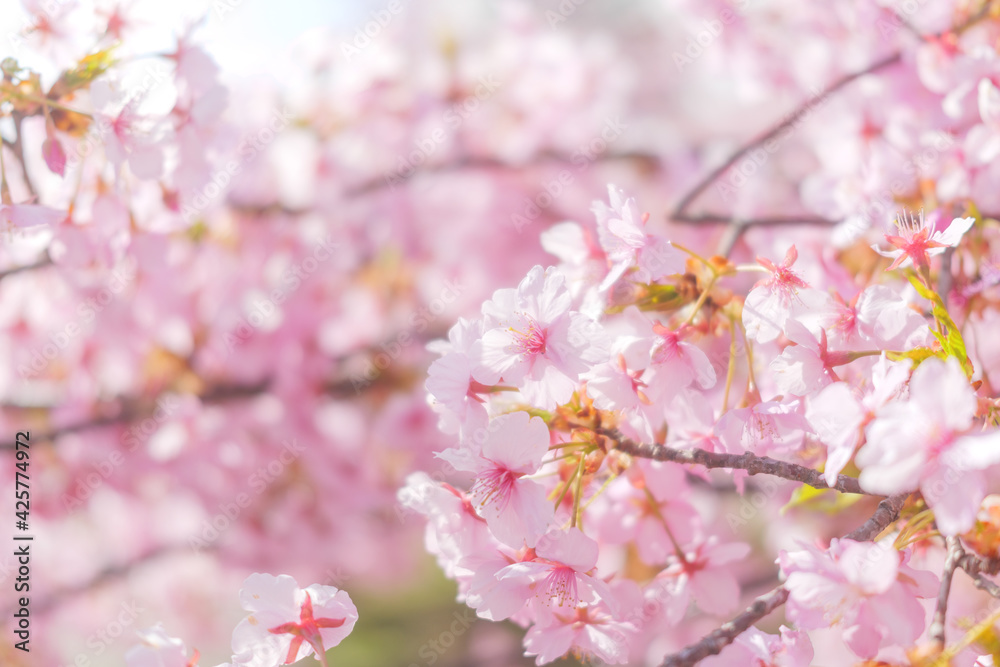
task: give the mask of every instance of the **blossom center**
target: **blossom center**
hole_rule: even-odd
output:
[[[579,601],[576,573],[571,567],[560,565],[553,568],[541,583],[541,589],[540,593],[544,593],[547,602],[556,600],[559,607],[568,606],[575,609]]]
[[[292,634],[293,638],[284,664],[288,664],[296,661],[299,650],[303,642],[308,642],[315,651],[319,660],[325,665],[325,653],[320,632],[320,628],[334,628],[342,626],[347,618],[334,619],[328,618],[315,618],[310,594],[306,591],[306,598],[300,610],[300,619],[298,623],[290,622],[268,629],[271,634]]]
[[[546,347],[547,331],[532,320],[528,318],[528,324],[523,331],[515,329],[511,326],[510,330],[514,335],[514,346],[519,354],[529,356],[533,356],[546,353]]]
[[[515,484],[520,474],[514,472],[503,466],[496,466],[483,472],[477,477],[473,491],[481,509],[488,505],[494,505],[497,511],[501,511],[507,507],[514,490]]]

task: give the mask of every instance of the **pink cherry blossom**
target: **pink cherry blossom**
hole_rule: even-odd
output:
[[[762,344],[776,339],[783,329],[786,321],[793,312],[801,312],[811,304],[822,298],[821,293],[810,288],[807,283],[791,269],[799,255],[794,245],[788,250],[782,264],[778,265],[763,257],[758,257],[757,262],[772,276],[758,282],[747,296],[743,309],[743,323],[748,337]]]
[[[925,611],[918,598],[936,595],[936,577],[928,572],[914,569],[907,564],[908,554],[897,551],[888,543],[866,544],[847,539],[834,540],[826,551],[814,547],[792,552],[782,551],[779,560],[789,594],[789,618],[801,628],[811,629],[835,626],[841,629],[845,643],[861,658],[874,658],[882,645],[893,644],[910,645],[921,635],[925,624]]]
[[[743,667],[747,665],[769,665],[775,667],[810,667],[813,663],[814,651],[807,632],[802,630],[794,630],[782,625],[778,635],[766,633],[754,627],[750,628],[716,656],[710,656],[699,663],[704,667]]]
[[[740,586],[738,581],[729,568],[729,564],[744,558],[750,551],[750,545],[741,543],[722,543],[715,535],[704,541],[670,557],[668,565],[654,580],[654,586],[661,588],[671,596],[673,605],[682,611],[692,599],[705,613],[721,615],[734,611],[739,605]]]
[[[886,240],[895,248],[891,250],[883,250],[877,245],[870,246],[880,255],[895,259],[887,270],[892,270],[911,262],[918,267],[929,267],[929,258],[943,252],[948,247],[956,247],[965,233],[971,228],[975,221],[972,217],[953,219],[951,223],[943,229],[939,229],[937,223],[939,216],[935,213],[928,221],[921,210],[919,218],[907,213],[901,214],[895,222],[899,235],[885,235]]]
[[[789,452],[797,450],[802,444],[808,425],[801,411],[803,406],[801,399],[765,401],[748,408],[739,408],[731,410],[721,417],[716,424],[716,435],[727,451],[738,452],[751,451],[760,455],[770,455],[775,452]]]
[[[471,490],[471,498],[476,510],[486,521],[493,535],[505,544],[519,549],[525,542],[532,548],[540,536],[546,531],[553,516],[553,506],[547,501],[544,487],[528,476],[538,472],[550,444],[549,430],[539,417],[529,417],[524,411],[494,417],[479,453],[456,453],[447,457],[457,469],[475,473],[475,482]]]
[[[613,613],[617,611],[612,593],[604,581],[590,574],[597,562],[598,544],[574,527],[566,531],[553,529],[539,539],[534,558],[513,563],[496,572],[495,577],[498,582],[495,594],[508,598],[509,609],[527,605],[534,618],[547,625],[554,614],[571,612],[575,609],[593,606],[603,601],[607,605],[611,605]],[[502,620],[501,616],[493,620]]]
[[[624,192],[612,185],[608,186],[610,206],[601,201],[595,201],[592,207],[597,219],[598,237],[612,267],[597,289],[602,291],[607,289],[623,276],[626,270],[634,265],[638,267],[636,281],[647,282],[684,271],[685,256],[664,239],[649,235],[645,230],[648,214],[640,215],[634,198],[625,198]]]
[[[528,400],[550,407],[568,400],[575,389],[580,376],[594,363],[603,360],[607,353],[600,325],[580,313],[571,310],[571,297],[565,285],[565,278],[558,271],[535,266],[516,290],[500,290],[494,294],[493,300],[484,304],[483,313],[487,320],[486,330],[473,354],[478,354],[479,363],[473,371],[473,378],[489,386],[502,381],[514,384],[524,383],[522,390]]]
[[[623,607],[624,602],[631,603],[631,608],[637,608],[641,595],[637,586],[631,581],[625,580],[609,586],[611,593],[617,597],[613,605],[602,599],[598,604],[569,610],[559,610],[554,613],[547,624],[536,623],[527,632],[524,643],[527,656],[537,655],[536,666],[552,662],[569,653],[585,658],[600,660],[608,664],[627,664],[629,655],[628,647],[637,630],[636,624],[628,616],[623,620],[612,609]]]
[[[314,584],[301,590],[294,579],[287,575],[276,576],[256,573],[248,577],[240,591],[241,605],[251,614],[238,625],[233,633],[234,662],[251,667],[272,667],[276,664],[288,664],[314,654],[325,664],[325,651],[339,644],[353,629],[358,613],[348,594],[332,586]]]
[[[883,354],[872,368],[871,383],[865,394],[859,398],[848,383],[836,382],[816,393],[809,402],[805,416],[817,437],[826,445],[828,450],[824,476],[828,484],[833,485],[838,475],[854,454],[864,435],[864,426],[872,419],[878,409],[904,392],[909,376],[909,363],[891,362]]]
[[[986,493],[984,469],[1000,462],[1000,431],[992,430],[982,433],[970,432],[977,409],[976,396],[958,362],[950,357],[947,362],[932,357],[921,364],[910,379],[908,400],[889,403],[866,428],[867,442],[857,454],[856,461],[862,469],[860,480],[862,487],[877,493],[890,493],[919,488],[932,509],[942,534],[951,535],[971,529],[980,503]]]
[[[652,327],[656,338],[650,351],[651,362],[644,376],[644,381],[648,387],[647,394],[652,401],[667,406],[678,392],[695,383],[704,390],[715,385],[716,379],[715,370],[704,352],[694,345],[683,340],[688,331],[683,329],[675,331],[655,322]]]

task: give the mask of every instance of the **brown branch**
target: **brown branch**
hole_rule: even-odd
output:
[[[974,553],[966,553],[960,557],[957,566],[965,571],[971,576],[982,574],[993,575],[1000,573],[1000,558],[986,558]]]
[[[910,494],[908,492],[887,497],[880,502],[873,516],[861,526],[846,535],[845,538],[857,541],[867,541],[872,540],[897,518],[902,507]]]
[[[671,221],[688,224],[700,224],[721,223],[744,227],[755,226],[769,227],[795,225],[837,225],[838,220],[818,216],[808,215],[795,216],[791,215],[741,219],[730,215],[713,213],[691,214],[686,213],[673,215]]]
[[[817,489],[831,488],[840,492],[867,495],[872,495],[862,489],[857,479],[844,475],[839,475],[837,483],[831,487],[825,480],[822,473],[810,468],[797,464],[759,456],[749,452],[742,454],[715,453],[700,449],[676,449],[657,444],[637,443],[625,437],[615,429],[598,429],[601,433],[615,440],[617,449],[629,455],[661,461],[700,465],[707,468],[721,468],[745,470],[750,475],[767,474],[793,481],[804,483]]]
[[[972,579],[974,585],[981,590],[996,598],[1000,598],[1000,586],[985,576],[1000,573],[1000,558],[986,558],[974,553],[965,552],[956,559],[956,568],[964,570]]]
[[[666,657],[661,667],[689,667],[709,656],[716,655],[759,620],[784,604],[788,600],[789,592],[783,585],[759,597],[743,612],[707,635],[697,643]]]
[[[15,111],[12,115],[15,127],[15,138],[12,146],[16,157],[19,161],[25,184],[31,198],[33,200],[37,199],[37,193],[30,176],[24,155],[24,150],[22,124],[24,117],[21,113]]]
[[[990,580],[980,573],[972,577],[973,584],[978,588],[995,598],[1000,598],[1000,587],[994,582]]]
[[[157,408],[159,396],[146,399],[129,398],[121,401],[121,406],[116,410],[113,402],[104,403],[102,408],[110,413],[69,424],[40,433],[31,441],[41,443],[50,442],[64,436],[86,430],[141,420],[152,416]],[[199,396],[203,404],[218,404],[257,396],[269,388],[270,380],[250,385],[229,385],[221,384],[212,386]],[[10,442],[0,442],[0,450],[13,449],[16,443]],[[22,406],[11,406],[18,410]]]
[[[947,605],[954,573],[964,552],[957,537],[952,536],[945,539],[948,550],[942,573],[940,586],[933,619],[928,630],[928,636],[937,646],[938,654],[945,649],[945,630],[947,610]]]
[[[0,281],[8,276],[22,272],[53,265],[52,259],[51,258],[46,250],[42,257],[34,263],[17,267],[10,268],[0,272]]]
[[[532,160],[522,163],[507,162],[493,157],[468,157],[438,164],[416,167],[407,175],[397,172],[388,172],[376,178],[372,178],[357,185],[348,187],[344,193],[346,197],[359,197],[399,185],[401,186],[419,174],[426,175],[443,174],[465,169],[493,169],[507,171],[517,171],[549,164],[568,164],[572,162],[572,156],[547,151],[538,154]],[[231,201],[227,204],[236,212],[249,215],[259,215],[278,214],[297,216],[307,214],[310,209],[293,209],[276,202],[263,205]],[[592,162],[628,161],[632,160],[652,164],[660,164],[661,158],[657,155],[636,151],[597,155]]]

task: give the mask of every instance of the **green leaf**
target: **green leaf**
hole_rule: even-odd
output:
[[[115,47],[113,46],[106,49],[88,55],[81,59],[73,69],[66,70],[53,85],[48,94],[49,99],[58,100],[75,91],[86,87],[110,68],[116,61],[112,53]]]
[[[911,274],[909,278],[910,282],[921,296],[932,302],[932,314],[938,326],[944,330],[944,334],[931,326],[931,332],[939,342],[945,355],[957,358],[968,378],[972,376],[974,369],[968,357],[967,350],[963,337],[958,327],[948,312],[940,296],[921,282],[917,276]]]
[[[804,485],[795,490],[790,500],[780,511],[782,515],[793,509],[801,509],[820,512],[830,515],[838,514],[863,498],[863,494],[850,494],[842,493],[832,489],[817,489],[808,485]]]
[[[647,311],[651,310],[664,311],[676,310],[684,305],[688,301],[684,296],[680,294],[675,286],[671,284],[650,284],[645,287],[646,294],[635,303],[642,310]]]
[[[948,355],[944,350],[937,350],[927,347],[918,347],[911,350],[901,352],[891,351],[886,353],[887,358],[892,361],[901,361],[907,359],[911,360],[913,363],[911,368],[914,370],[924,361],[930,358],[935,358],[946,359]],[[933,335],[938,333],[931,328]]]

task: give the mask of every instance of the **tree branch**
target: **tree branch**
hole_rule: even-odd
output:
[[[676,653],[666,657],[661,667],[689,667],[709,656],[716,655],[759,620],[787,602],[789,591],[782,585],[759,597],[743,612],[707,635],[702,640]]]
[[[940,587],[933,618],[928,630],[928,637],[936,644],[939,653],[945,649],[945,631],[947,606],[954,573],[964,552],[957,537],[951,536],[945,539],[948,550],[942,574]]]
[[[845,493],[872,495],[862,489],[857,479],[844,475],[839,475],[837,483],[833,486],[828,485],[821,473],[813,469],[797,464],[759,456],[749,452],[742,454],[714,453],[699,449],[676,449],[657,444],[637,443],[625,437],[616,429],[599,429],[600,432],[616,441],[616,449],[633,456],[661,461],[699,465],[709,468],[722,468],[746,470],[750,475],[767,474],[793,481],[801,482],[818,489],[830,488]]]
[[[1000,598],[1000,587],[994,582],[990,580],[981,574],[977,574],[972,577],[973,584],[978,588],[995,598]]]
[[[22,122],[24,117],[21,113],[14,111],[12,115],[14,122],[16,132],[14,141],[12,146],[16,157],[19,161],[25,184],[31,198],[33,200],[37,198],[37,193],[30,176],[24,155],[24,146],[22,136]]]
[[[17,267],[14,267],[0,272],[0,281],[8,276],[22,272],[44,267],[49,266],[53,264],[51,258],[46,250],[42,257],[34,263]]]
[[[539,154],[529,161],[522,163],[507,162],[493,157],[466,157],[439,164],[416,167],[408,176],[398,172],[388,172],[379,177],[370,179],[361,183],[347,188],[344,194],[349,198],[362,196],[404,184],[419,174],[431,175],[448,173],[464,169],[493,169],[512,172],[550,164],[572,164],[572,156],[546,151]],[[253,215],[280,214],[295,216],[307,214],[310,209],[294,209],[275,203],[265,205],[229,202],[229,207],[240,213]],[[633,161],[655,165],[661,163],[661,157],[653,154],[636,151],[600,154],[592,162]]]
[[[881,501],[872,517],[861,526],[846,535],[845,538],[857,541],[867,541],[872,540],[897,518],[901,509],[910,493],[906,492],[887,497]]]

